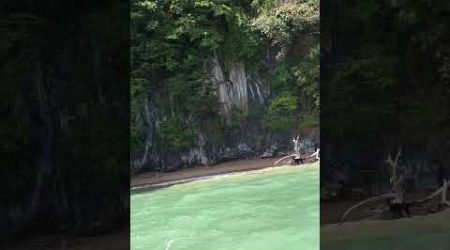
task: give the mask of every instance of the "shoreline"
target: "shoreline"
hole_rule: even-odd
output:
[[[263,169],[273,167],[274,163],[278,158],[268,158],[266,159],[248,159],[225,162],[212,166],[200,166],[182,169],[172,172],[161,173],[149,172],[144,173],[131,177],[130,184],[130,190],[134,191],[142,189],[160,188],[192,181],[210,178],[215,176],[232,174]]]
[[[162,188],[178,184],[201,180],[211,179],[211,178],[227,176],[243,173],[265,170],[286,167],[286,165],[282,166],[274,166],[274,162],[279,158],[268,158],[266,159],[251,159],[239,160],[222,163],[212,166],[202,166],[179,170],[179,171],[164,173],[158,176],[152,176],[151,173],[145,173],[132,177],[130,183],[130,192],[132,193]],[[310,165],[309,163],[305,163],[302,167],[306,167]]]
[[[392,237],[397,235],[401,235],[409,233],[421,234],[450,229],[450,225],[444,222],[450,221],[450,209],[445,210],[432,214],[416,216],[410,218],[406,218],[390,220],[364,220],[347,222],[340,225],[336,223],[321,225],[321,234],[323,243],[329,244],[336,242],[360,239],[369,238],[373,238]]]

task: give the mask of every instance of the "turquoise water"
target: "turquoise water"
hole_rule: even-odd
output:
[[[278,169],[253,173],[242,174],[204,181],[193,182],[151,192],[131,195],[131,249],[136,250],[182,250],[266,250],[315,250],[319,248],[319,167],[299,168],[288,167]]]

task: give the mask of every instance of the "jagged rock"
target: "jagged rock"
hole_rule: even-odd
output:
[[[224,152],[222,153],[222,157],[220,157],[224,160],[231,160],[238,159],[238,154],[239,156],[238,150],[229,148],[226,148]]]
[[[170,110],[158,106],[157,100],[148,100],[143,121],[146,128],[146,143],[147,147],[137,152],[132,153],[133,162],[146,157],[147,161],[145,165],[138,165],[137,169],[133,168],[133,173],[148,169],[160,169],[164,171],[169,171],[184,167],[200,165],[211,165],[218,162],[253,157],[261,153],[260,157],[264,158],[280,156],[286,156],[288,148],[283,143],[290,142],[290,135],[279,136],[274,138],[263,131],[259,119],[250,119],[230,134],[227,128],[224,133],[222,126],[214,123],[204,124],[192,117],[186,117],[180,114],[179,118],[186,124],[194,128],[195,140],[192,147],[182,152],[171,153],[170,157],[164,157],[161,151],[156,144],[156,136],[158,132],[158,125],[162,118]],[[221,120],[228,122],[233,110],[237,109],[244,112],[253,113],[258,108],[265,107],[273,95],[268,84],[263,80],[256,70],[249,70],[248,66],[240,62],[231,63],[230,67],[225,67],[218,56],[210,59],[209,69],[211,80],[215,86],[215,90],[219,105],[219,113]],[[303,137],[301,147],[305,148],[305,154],[315,152],[315,144],[318,140],[318,129]]]
[[[245,144],[239,144],[238,147],[239,156],[243,158],[248,157],[252,155],[253,155],[253,151],[248,145],[244,143]]]
[[[276,156],[280,157],[285,156],[288,154],[285,152],[279,151],[281,152],[277,152],[276,155]]]
[[[185,165],[190,165],[197,164],[208,165],[208,158],[204,149],[202,148],[195,148],[188,151],[190,152],[186,154],[181,156],[181,160],[183,161]]]
[[[265,151],[264,153],[260,155],[260,158],[270,158],[274,156],[274,152],[269,150],[270,151]]]
[[[276,156],[276,153],[278,149],[278,146],[274,144],[272,144],[270,148],[265,150],[260,156],[260,158],[270,158]]]
[[[212,65],[211,70],[212,79],[217,87],[217,94],[219,101],[221,104],[221,113],[228,116],[233,107],[237,107],[244,111],[248,111],[249,105],[251,102],[264,103],[269,94],[268,88],[264,88],[257,74],[251,74],[247,72],[244,64],[239,62],[232,64],[229,71],[225,70],[217,57],[212,59],[211,64]]]

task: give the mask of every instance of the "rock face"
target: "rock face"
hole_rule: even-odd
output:
[[[233,107],[237,107],[244,111],[249,111],[249,105],[252,103],[257,103],[264,104],[270,95],[270,90],[267,86],[263,84],[261,79],[257,75],[257,73],[249,74],[245,69],[244,63],[237,63],[233,64],[228,72],[224,70],[224,68],[219,61],[217,57],[212,60],[211,74],[213,82],[216,86],[218,99],[221,105],[221,111],[223,115],[228,115]]]
[[[163,114],[156,112],[157,108],[148,101],[146,109],[145,120],[147,136],[145,149],[132,158],[136,163],[145,162],[145,164],[134,164],[134,172],[144,171],[149,168],[165,171],[171,171],[181,168],[197,165],[212,165],[222,161],[262,156],[269,157],[286,154],[292,148],[290,135],[286,135],[285,138],[274,138],[263,131],[262,120],[263,112],[257,112],[258,108],[264,110],[274,94],[269,88],[269,84],[262,79],[256,71],[249,71],[243,63],[237,62],[226,68],[216,56],[209,61],[211,82],[215,87],[215,93],[220,104],[219,115],[226,123],[230,123],[235,110],[248,114],[253,118],[248,118],[232,133],[226,133],[221,137],[217,134],[224,133],[217,124],[209,124],[205,121],[183,120],[193,126],[195,131],[195,145],[189,149],[166,157],[157,153],[158,149],[155,144],[155,140],[158,124]],[[304,139],[301,146],[305,153],[314,152],[318,137],[317,131]]]

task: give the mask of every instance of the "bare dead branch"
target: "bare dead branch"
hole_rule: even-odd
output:
[[[389,198],[394,198],[396,194],[392,193],[386,193],[388,194],[383,194],[378,196],[372,197],[362,201],[354,205],[345,211],[345,212],[341,218],[340,223],[341,225],[350,212],[359,207],[367,203],[373,202]]]
[[[448,183],[446,179],[445,178],[443,184],[442,189],[441,204],[448,204],[447,197],[447,195]]]
[[[280,162],[288,158],[296,156],[298,154],[291,154],[293,155],[289,155],[281,158],[274,163],[274,165],[276,165]]]
[[[316,159],[320,159],[318,157],[319,153],[319,149],[317,149],[314,153],[310,155],[305,157],[301,157],[302,161],[304,159],[308,159],[316,156]]]
[[[389,153],[387,158],[386,161],[391,167],[391,174],[390,183],[393,184],[397,182],[398,172],[398,161],[401,155],[401,152],[402,150],[400,146],[393,161],[391,157],[391,153]]]
[[[441,188],[438,189],[433,193],[427,197],[419,200],[414,201],[415,204],[419,204],[424,203],[432,199],[442,193],[442,197],[441,201],[442,203],[446,203],[447,202],[446,198],[446,194],[448,187],[448,181],[444,181],[444,182]],[[444,191],[445,189],[445,193]]]
[[[300,148],[299,141],[300,137],[298,134],[297,137],[293,139],[294,147],[294,153],[299,154],[300,154]]]

